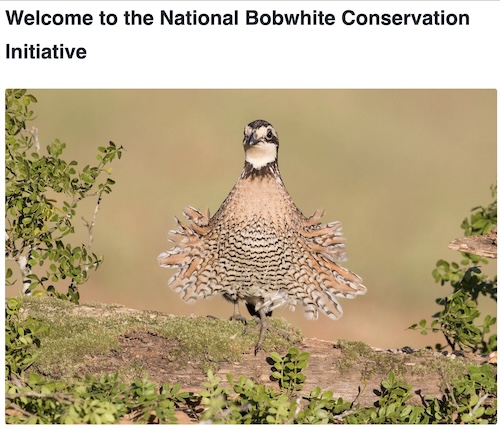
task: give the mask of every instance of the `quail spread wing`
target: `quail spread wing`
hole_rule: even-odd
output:
[[[295,205],[285,188],[279,176],[255,176],[243,174],[221,207],[212,218],[191,207],[186,208],[184,214],[191,223],[187,225],[178,221],[179,229],[171,231],[170,238],[176,245],[172,250],[161,254],[159,258],[161,266],[179,269],[170,280],[170,286],[188,302],[216,294],[223,294],[233,301],[257,298],[256,310],[263,308],[268,312],[287,304],[293,309],[297,303],[304,303],[307,318],[317,319],[319,309],[335,320],[343,314],[336,297],[352,298],[367,291],[358,276],[337,263],[345,259],[345,242],[339,221],[322,225],[319,220],[324,212],[318,211],[307,219]]]

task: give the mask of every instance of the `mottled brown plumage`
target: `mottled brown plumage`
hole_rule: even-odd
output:
[[[319,223],[324,211],[319,210],[307,219],[294,203],[282,182],[277,161],[278,137],[273,127],[266,121],[259,120],[251,123],[245,128],[244,145],[246,157],[243,173],[213,218],[191,207],[185,209],[184,215],[190,222],[189,226],[177,220],[179,228],[170,232],[169,239],[176,244],[172,250],[162,253],[159,257],[160,266],[179,269],[171,278],[169,284],[185,301],[190,302],[219,293],[236,305],[240,299],[245,301],[250,312],[261,318],[261,334],[255,351],[260,348],[269,324],[267,318],[274,309],[287,305],[293,310],[298,303],[304,304],[306,317],[317,319],[319,309],[334,320],[342,316],[342,309],[336,297],[352,298],[367,291],[360,277],[339,265],[338,262],[345,260],[345,242],[339,222]]]

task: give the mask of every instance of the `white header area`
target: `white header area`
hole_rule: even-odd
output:
[[[3,84],[7,87],[70,88],[432,88],[497,87],[500,74],[498,41],[500,37],[500,2],[466,1],[360,1],[356,2],[242,1],[120,1],[2,1],[0,15],[0,64]]]

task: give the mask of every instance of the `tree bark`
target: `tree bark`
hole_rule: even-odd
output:
[[[450,249],[466,253],[469,253],[488,258],[495,259],[497,258],[497,230],[495,227],[492,231],[484,235],[478,236],[471,236],[458,238],[450,242],[449,247]]]

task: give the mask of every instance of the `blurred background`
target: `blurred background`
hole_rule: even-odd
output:
[[[126,149],[122,159],[113,162],[112,178],[117,181],[112,193],[104,197],[95,225],[93,251],[104,255],[104,263],[80,289],[81,301],[97,301],[177,314],[211,315],[227,319],[232,313],[232,306],[218,296],[188,306],[166,284],[173,271],[158,267],[157,255],[172,246],[167,242],[167,232],[175,227],[174,215],[179,217],[187,204],[215,213],[239,176],[244,158],[241,144],[244,126],[255,118],[272,122],[280,137],[280,169],[289,194],[307,217],[320,207],[327,210],[323,221],[341,220],[347,241],[348,262],[343,265],[362,276],[369,293],[354,300],[340,300],[345,312],[343,318],[335,322],[322,315],[318,322],[307,321],[299,308],[294,312],[284,309],[274,312],[301,329],[306,336],[329,340],[344,339],[363,341],[378,347],[425,346],[444,341],[440,335],[423,336],[406,328],[424,318],[429,320],[438,309],[434,299],[451,293],[451,287],[435,284],[431,274],[437,260],[460,261],[460,254],[446,248],[451,240],[463,235],[459,225],[473,207],[491,203],[490,186],[496,182],[496,90],[29,90],[38,100],[35,121],[42,147],[57,138],[67,144],[65,158],[78,160],[80,168],[95,161],[98,146],[106,146],[110,140]],[[80,215],[91,219],[95,200],[81,205]],[[76,221],[79,241],[87,242],[83,222]],[[21,287],[20,282],[7,289],[7,296],[17,295]],[[496,313],[494,304],[484,303],[483,314]],[[491,261],[484,271],[496,273],[496,261]]]

